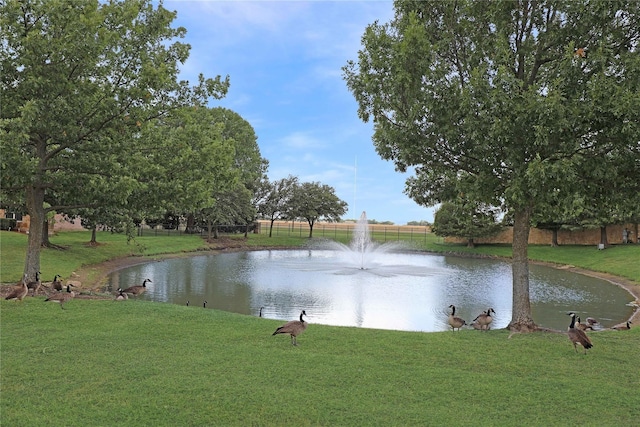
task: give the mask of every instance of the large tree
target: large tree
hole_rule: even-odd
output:
[[[140,138],[139,145],[141,149],[137,157],[140,169],[144,176],[140,179],[144,184],[144,188],[150,190],[136,195],[136,201],[145,201],[145,206],[141,206],[141,211],[154,217],[170,212],[176,213],[180,217],[186,217],[188,230],[193,231],[195,214],[203,209],[210,208],[215,202],[214,192],[223,192],[234,186],[239,179],[241,171],[236,168],[234,158],[236,151],[236,142],[223,136],[225,124],[214,119],[214,109],[203,107],[189,107],[172,111],[165,117],[154,120]]]
[[[1,111],[2,185],[3,198],[24,200],[31,222],[25,270],[30,277],[39,270],[43,220],[46,212],[44,204],[49,196],[56,199],[49,209],[64,213],[69,209],[98,206],[90,195],[101,190],[104,195],[116,188],[124,194],[111,193],[126,201],[133,192],[132,182],[137,176],[127,159],[137,153],[137,143],[145,123],[161,116],[178,107],[204,104],[210,96],[221,98],[226,92],[229,80],[200,78],[196,87],[177,79],[179,67],[188,57],[189,46],[174,40],[184,36],[186,29],[170,27],[176,15],[150,0],[99,1],[95,0],[7,0],[0,3],[0,26],[3,32],[0,59],[2,68],[0,99]]]
[[[446,201],[460,180],[472,178],[479,184],[464,196],[489,205],[500,206],[513,215],[514,225],[512,269],[513,279],[513,303],[510,330],[528,331],[536,328],[531,312],[529,290],[528,243],[531,214],[548,189],[562,187],[564,171],[557,164],[571,167],[575,156],[598,159],[613,168],[605,154],[624,147],[631,147],[634,156],[638,155],[640,136],[640,56],[637,51],[640,34],[640,1],[470,1],[421,1],[395,1],[395,18],[387,24],[374,23],[367,27],[357,61],[350,61],[344,68],[344,76],[359,105],[359,117],[374,122],[373,142],[382,158],[392,160],[400,171],[415,169],[415,175],[407,180],[407,193],[427,206]]]
[[[347,203],[342,200],[335,194],[335,190],[330,186],[316,182],[305,182],[294,186],[290,199],[288,201],[287,215],[288,219],[303,219],[309,224],[309,238],[313,238],[313,227],[318,220],[325,219],[331,221],[338,221],[345,213],[347,209]]]
[[[272,237],[273,226],[275,221],[286,218],[288,212],[291,208],[290,202],[294,191],[299,185],[298,177],[290,176],[271,182],[266,179],[262,179],[258,192],[258,197],[256,200],[258,214],[262,217],[270,221],[269,232],[269,237]]]

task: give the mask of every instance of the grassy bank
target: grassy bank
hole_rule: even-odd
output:
[[[588,355],[576,354],[565,334],[541,333],[508,337],[506,330],[427,333],[374,330],[316,325],[312,322],[296,347],[291,346],[288,336],[270,334],[283,322],[201,308],[131,300],[123,303],[106,300],[71,300],[62,311],[57,304],[43,303],[44,297],[28,298],[21,302],[1,301],[0,368],[1,385],[0,424],[10,426],[212,425],[301,426],[480,425],[579,425],[608,426],[636,425],[640,415],[640,327],[625,332],[607,331],[590,333],[595,346]],[[72,232],[58,235],[51,240],[65,250],[43,249],[41,270],[47,279],[57,273],[67,278],[81,267],[129,255],[153,258],[166,253],[190,252],[211,249],[201,238],[192,236],[149,236],[128,244],[123,236],[98,233],[99,246],[88,246],[89,233]],[[577,247],[531,247],[532,257],[585,267],[589,262],[606,271],[624,274],[640,282],[638,246],[631,245],[599,251]],[[2,281],[18,280],[22,272],[27,236],[2,232],[0,238]],[[246,248],[305,245],[307,238],[273,238],[251,235],[249,240],[226,241]],[[428,241],[420,249],[441,252],[467,251],[464,247]],[[508,257],[510,247],[479,247],[474,252]]]
[[[22,303],[2,301],[2,334],[0,340],[2,382],[1,421],[6,426],[112,426],[201,426],[206,425],[239,426],[306,426],[509,425],[562,425],[635,426],[640,418],[639,365],[640,329],[591,333],[594,346],[586,356],[575,353],[566,335],[540,333],[508,337],[507,331],[416,333],[311,325],[294,348],[287,335],[270,336],[281,322],[206,309],[138,301],[73,300],[63,312],[57,305],[43,303],[42,298],[28,298]]]

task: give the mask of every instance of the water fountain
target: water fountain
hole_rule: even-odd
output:
[[[356,225],[350,248],[358,254],[360,255],[360,269],[365,269],[365,257],[367,252],[374,249],[374,243],[371,239],[369,226],[365,211],[363,211]]]
[[[313,249],[335,251],[339,262],[333,264],[334,268],[339,267],[339,274],[357,273],[354,269],[385,276],[398,274],[425,275],[424,270],[417,271],[408,265],[403,269],[402,265],[394,264],[394,259],[387,255],[396,252],[409,249],[403,242],[391,242],[377,243],[371,237],[370,228],[365,210],[363,211],[354,229],[352,238],[348,245],[331,240],[323,240],[314,242],[309,245]]]

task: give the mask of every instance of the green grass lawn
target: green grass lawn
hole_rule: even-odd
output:
[[[65,304],[66,310],[39,297],[18,302],[0,301],[0,424],[8,426],[207,426],[350,426],[535,425],[637,426],[640,413],[640,324],[628,332],[606,331],[590,333],[594,346],[587,355],[576,354],[566,335],[550,333],[518,334],[510,337],[506,330],[421,333],[338,327],[311,324],[293,348],[287,335],[270,336],[282,322],[209,309],[131,300],[124,302],[76,299]],[[57,235],[51,240],[67,250],[45,249],[42,255],[42,275],[62,274],[66,279],[76,269],[115,257],[134,255],[152,258],[168,252],[192,252],[208,248],[198,236],[150,236],[128,245],[124,236],[98,233],[99,246],[88,247],[89,233],[75,232]],[[589,268],[587,264],[640,281],[638,245],[627,245],[600,251],[584,247],[531,247],[532,258]],[[2,282],[20,279],[27,237],[15,233],[0,232]],[[245,246],[293,246],[305,244],[307,238],[280,240],[252,234]],[[421,249],[444,252],[463,252],[467,248],[430,242]],[[510,248],[502,246],[480,247],[475,252],[508,257]]]
[[[310,325],[294,348],[288,336],[270,334],[283,322],[206,309],[131,300],[127,302],[72,300],[65,311],[38,298],[28,298],[22,303],[2,301],[2,335],[0,339],[2,383],[1,422],[8,426],[155,426],[254,425],[273,426],[514,425],[552,425],[635,426],[640,418],[640,329],[590,333],[594,346],[586,356],[575,351],[565,334],[539,333],[509,337],[505,330],[428,333],[390,331]]]
[[[205,241],[197,236],[186,235],[178,236],[168,236],[164,235],[144,237],[140,237],[128,242],[125,235],[106,232],[97,233],[98,246],[89,246],[91,232],[64,232],[50,238],[51,242],[65,249],[43,248],[41,252],[41,269],[43,281],[51,281],[55,274],[60,274],[64,279],[68,279],[72,273],[84,266],[96,264],[112,259],[129,256],[144,256],[151,257],[169,253],[192,252],[208,248]],[[0,231],[0,282],[7,283],[14,283],[20,280],[23,273],[27,242],[27,235],[13,232]]]

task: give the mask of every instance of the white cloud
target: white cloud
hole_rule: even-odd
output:
[[[285,147],[300,150],[313,149],[318,148],[322,148],[326,145],[324,142],[311,135],[308,132],[296,131],[285,136],[280,140]]]

